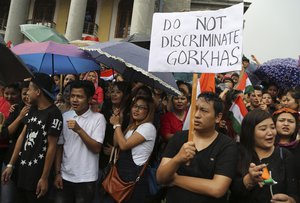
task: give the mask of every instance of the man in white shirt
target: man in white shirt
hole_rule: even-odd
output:
[[[89,103],[94,95],[95,89],[93,84],[88,81],[76,81],[71,86],[70,102],[73,109],[63,114],[64,125],[63,126],[63,130],[58,143],[60,147],[57,150],[55,166],[56,171],[55,184],[58,190],[55,200],[56,203],[81,203],[91,202],[94,196],[96,185],[96,180],[98,179],[99,161],[99,153],[101,149],[105,133],[106,122],[104,116],[99,113],[92,112],[89,107]]]

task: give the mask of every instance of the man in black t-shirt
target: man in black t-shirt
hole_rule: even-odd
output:
[[[9,180],[15,164],[17,169],[15,172],[17,176],[17,187],[16,202],[19,203],[47,202],[46,194],[48,189],[48,178],[53,162],[56,150],[57,141],[62,129],[62,116],[58,108],[53,103],[53,97],[51,93],[53,82],[51,78],[48,75],[40,73],[36,73],[30,82],[28,92],[29,101],[32,106],[24,119],[25,125],[17,141],[11,160],[2,174],[2,180],[5,184]]]
[[[163,158],[157,171],[157,182],[170,186],[167,193],[167,202],[173,203],[174,202],[179,203],[183,202],[196,203],[207,203],[226,202],[226,193],[231,183],[235,170],[237,158],[237,149],[233,140],[226,136],[217,132],[214,127],[220,120],[222,116],[223,106],[222,101],[213,93],[207,92],[199,95],[196,105],[194,124],[193,141],[188,141],[188,131],[176,133],[169,142],[163,155]]]

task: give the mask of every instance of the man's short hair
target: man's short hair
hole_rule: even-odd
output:
[[[207,102],[213,102],[214,112],[215,110],[215,116],[216,116],[220,113],[222,113],[224,109],[224,105],[222,100],[220,99],[218,95],[212,92],[205,92],[201,93],[198,97],[199,98],[197,99],[202,98]]]
[[[95,89],[94,85],[91,81],[83,80],[77,80],[79,81],[74,81],[72,82],[70,88],[70,92],[74,88],[78,89],[81,88],[83,89],[87,97],[88,98],[92,98],[95,93]]]
[[[250,94],[253,93],[255,90],[260,91],[262,92],[263,90],[261,86],[253,86],[253,90],[248,93],[248,96],[252,95]]]
[[[250,61],[247,57],[243,56],[242,59],[243,62],[248,62],[249,64]]]

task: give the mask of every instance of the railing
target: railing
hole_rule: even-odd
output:
[[[55,28],[56,27],[56,23],[51,21],[42,20],[38,19],[28,19],[26,23],[29,24],[37,24],[46,26],[51,28]]]
[[[96,23],[90,22],[84,22],[83,34],[85,34],[97,36],[98,34],[98,27],[99,27]]]
[[[0,18],[0,30],[6,31],[4,30],[6,30],[7,20],[6,18]]]

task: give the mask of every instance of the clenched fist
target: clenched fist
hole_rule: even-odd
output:
[[[186,163],[193,159],[196,153],[196,150],[195,143],[192,141],[185,143],[181,148],[180,150],[175,157],[176,157],[177,160],[181,163]]]
[[[81,128],[76,121],[77,120],[68,120],[67,123],[68,128],[72,130],[77,133],[78,133],[79,130],[81,130]]]

